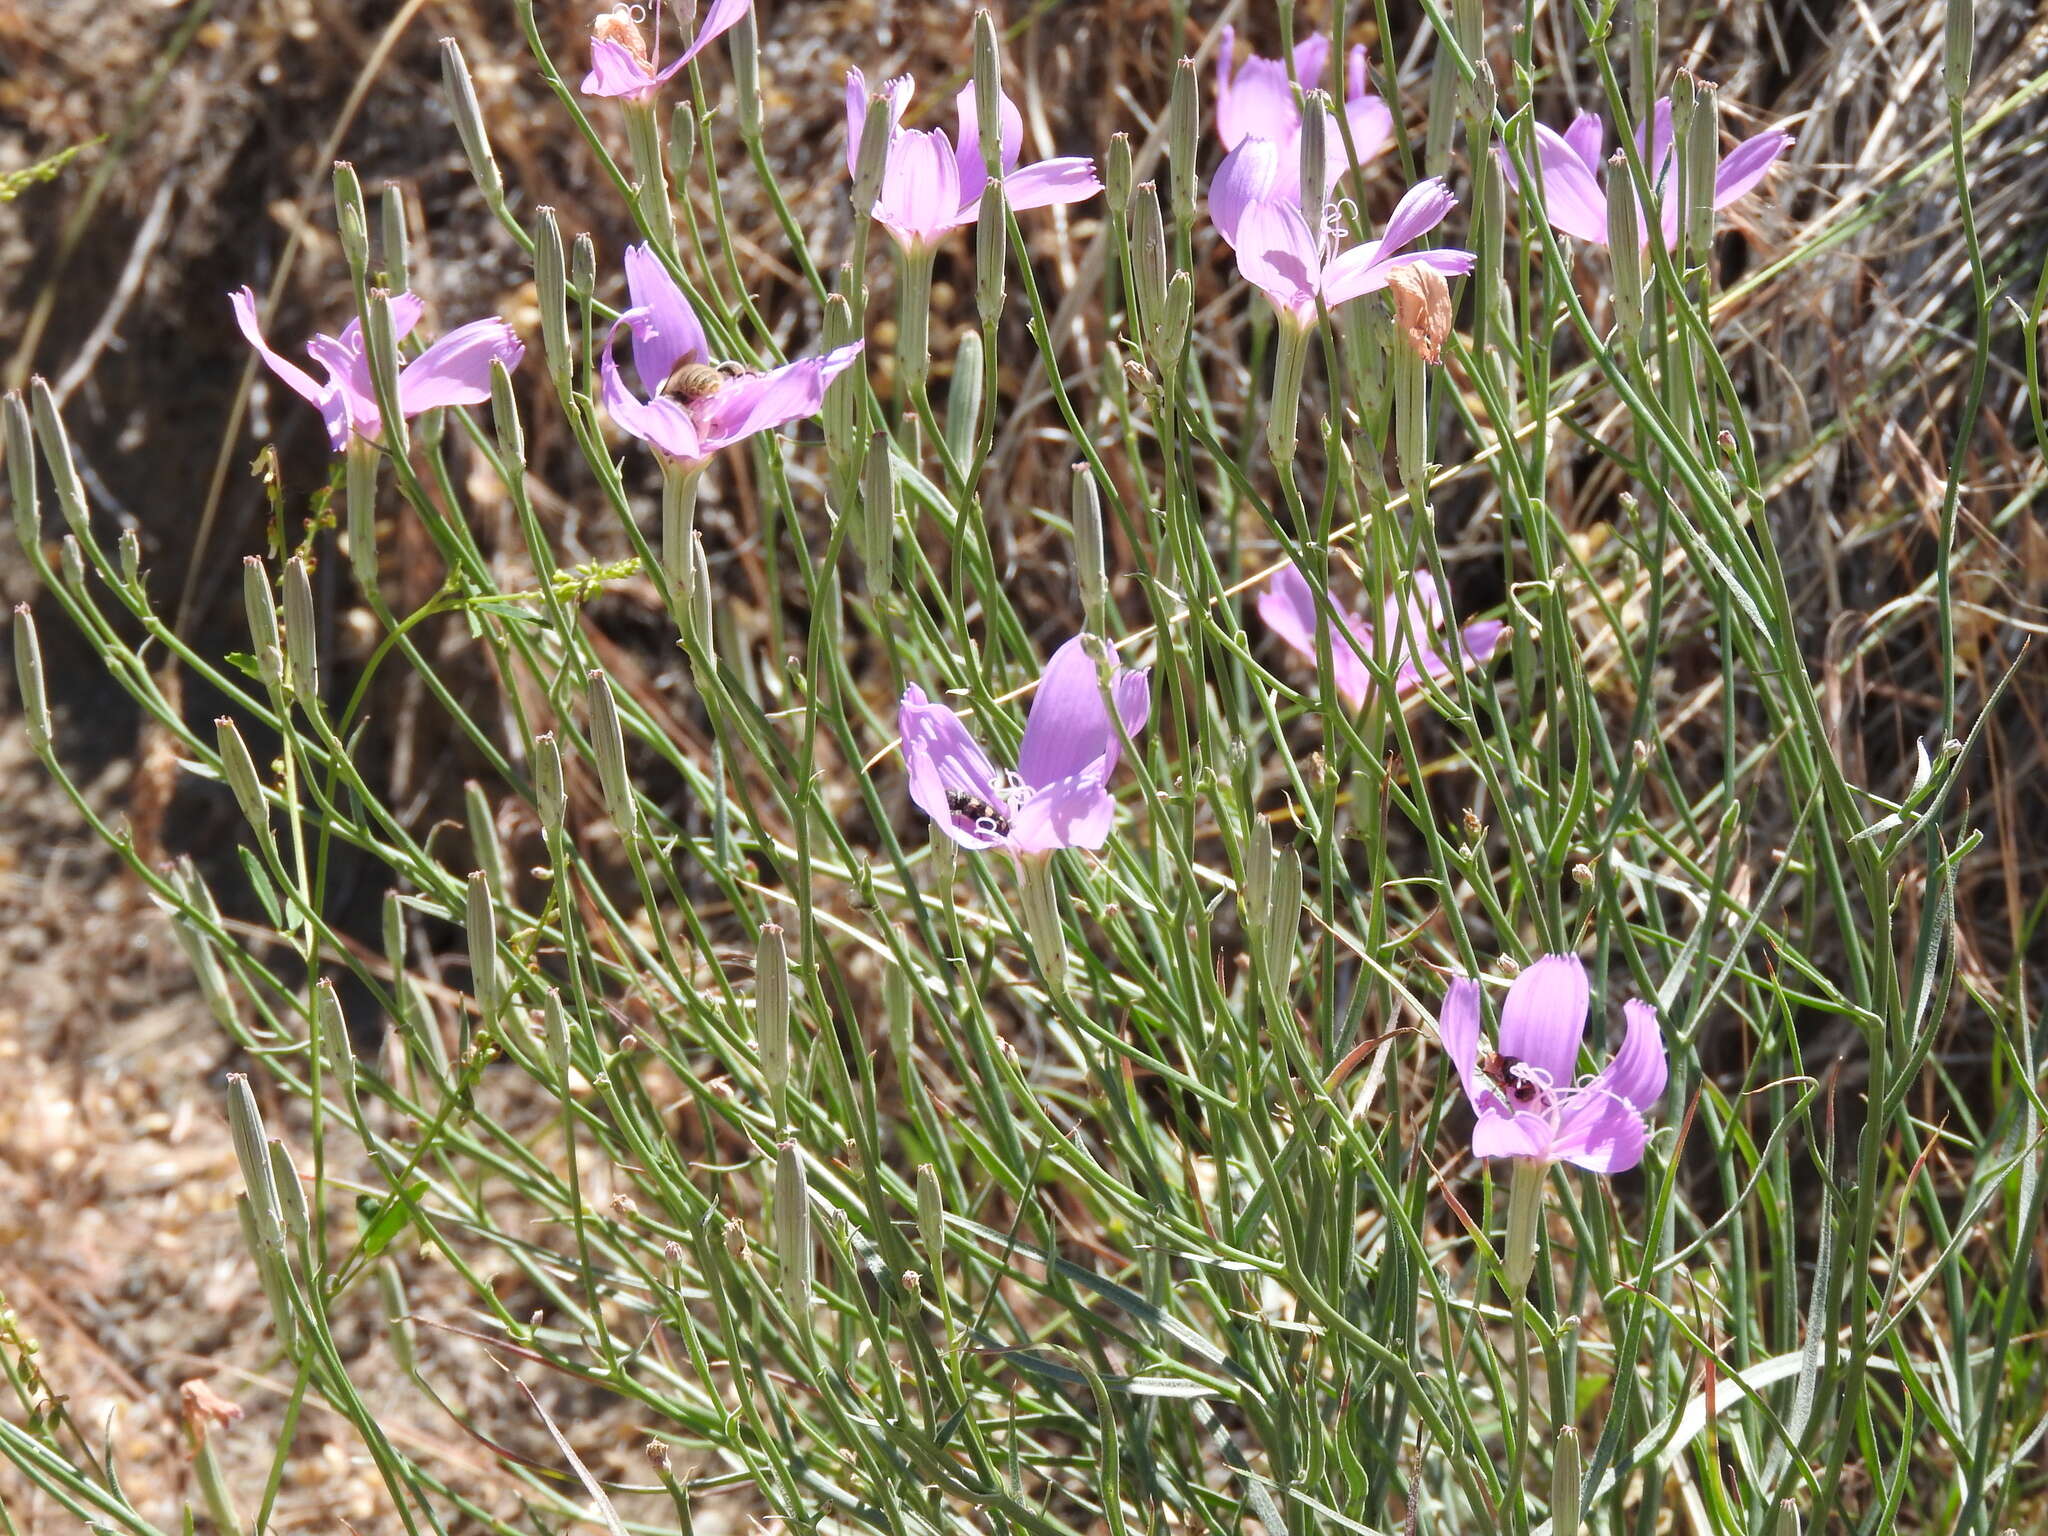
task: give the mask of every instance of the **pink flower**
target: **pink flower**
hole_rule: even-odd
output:
[[[915,130],[900,126],[915,85],[907,75],[889,80],[880,90],[891,106],[891,128],[881,186],[872,214],[906,248],[932,245],[953,229],[975,221],[988,176],[980,143],[976,97],[972,82],[956,96],[957,136],[951,140],[941,129]],[[1001,182],[1008,205],[1016,211],[1079,202],[1098,193],[1102,186],[1093,161],[1085,157],[1054,158],[1019,167],[1023,132],[1021,114],[1005,93],[1001,101]],[[857,67],[847,71],[848,173],[856,174],[869,100],[864,74]]]
[[[1629,176],[1619,156],[1604,161],[1605,123],[1600,113],[1584,112],[1561,134],[1541,124],[1533,125],[1547,221],[1558,231],[1605,247],[1608,242],[1608,183],[1626,187]],[[1636,140],[1661,206],[1661,228],[1666,249],[1675,246],[1680,212],[1671,102],[1667,96],[1655,104],[1646,148],[1640,126]],[[1714,180],[1713,207],[1726,208],[1755,188],[1792,140],[1789,133],[1771,129],[1741,142],[1719,161]],[[1503,146],[1495,148],[1511,185],[1517,184],[1513,165]],[[1644,245],[1649,242],[1649,219],[1639,219]]]
[[[1624,1004],[1626,1031],[1621,1047],[1599,1072],[1580,1079],[1576,1070],[1590,1006],[1589,986],[1577,956],[1547,954],[1516,977],[1502,1006],[1497,1053],[1480,1054],[1480,987],[1470,978],[1453,979],[1442,1006],[1437,1033],[1477,1116],[1472,1145],[1475,1157],[1569,1162],[1593,1172],[1611,1174],[1633,1169],[1640,1163],[1647,1137],[1645,1118],[1663,1095],[1669,1067],[1655,1009],[1635,998]]]
[[[1443,221],[1457,200],[1441,179],[1430,179],[1409,190],[1395,207],[1381,239],[1338,252],[1334,216],[1326,209],[1319,229],[1311,230],[1300,209],[1287,201],[1255,201],[1244,208],[1237,222],[1236,255],[1241,276],[1267,294],[1282,317],[1305,329],[1316,321],[1318,297],[1330,309],[1386,286],[1390,270],[1410,263],[1429,266],[1448,277],[1470,273],[1477,260],[1471,252],[1449,248],[1409,253],[1406,247]]]
[[[246,286],[229,295],[239,329],[271,371],[285,385],[320,410],[335,452],[346,448],[352,436],[374,441],[383,430],[359,321],[351,319],[338,336],[315,334],[305,347],[327,376],[324,384],[269,346],[259,327],[255,294]],[[491,363],[495,360],[514,370],[524,356],[524,346],[506,322],[495,317],[465,324],[439,339],[399,370],[398,405],[407,419],[436,407],[483,403],[490,398]],[[390,297],[389,306],[396,339],[402,342],[420,322],[424,301],[408,292]]]
[[[1252,55],[1233,72],[1231,65],[1234,31],[1226,26],[1220,39],[1216,115],[1218,132],[1228,152],[1211,180],[1210,216],[1226,242],[1234,244],[1242,211],[1253,202],[1271,200],[1301,205],[1300,164],[1301,118],[1283,62]],[[1361,44],[1349,54],[1344,110],[1352,147],[1361,165],[1378,156],[1392,140],[1394,129],[1390,109],[1366,88],[1366,52]],[[1327,38],[1312,34],[1294,49],[1295,72],[1303,91],[1317,88],[1331,49]],[[1325,197],[1349,163],[1343,132],[1333,114],[1327,114]]]
[[[1446,655],[1419,642],[1442,627],[1444,616],[1438,590],[1426,571],[1417,571],[1407,580],[1408,595],[1390,597],[1382,610],[1381,626],[1389,637],[1389,656],[1395,659],[1394,692],[1398,698],[1421,688],[1423,676],[1446,678],[1457,665],[1474,666],[1489,660],[1506,631],[1499,621],[1479,621],[1456,633]],[[1315,664],[1318,610],[1312,588],[1299,568],[1290,563],[1272,575],[1256,606],[1260,618],[1286,646]],[[1346,708],[1356,711],[1372,691],[1373,681],[1366,659],[1374,656],[1375,630],[1359,614],[1339,606],[1335,611],[1343,626],[1331,630],[1332,680]]]
[[[585,95],[621,99],[638,103],[651,100],[660,87],[697,56],[708,43],[735,25],[748,12],[753,0],[712,0],[690,45],[659,72],[654,69],[639,27],[623,4],[599,16],[592,27],[592,66],[580,86]]]
[[[819,413],[827,385],[856,360],[864,345],[857,343],[761,373],[722,369],[712,363],[700,321],[649,245],[631,247],[624,258],[631,306],[618,317],[601,363],[605,407],[620,427],[680,464],[702,467],[721,449],[747,437]],[[649,398],[643,399],[624,384],[614,353],[619,329],[628,331],[635,368]]]
[[[1113,824],[1114,802],[1105,786],[1118,761],[1121,740],[1103,704],[1095,663],[1081,635],[1063,644],[1048,661],[1028,716],[1014,775],[996,768],[953,709],[931,701],[915,683],[906,688],[900,702],[899,725],[912,800],[957,844],[975,850],[1003,847],[1015,853],[1041,853],[1064,847],[1098,848]],[[1115,667],[1110,686],[1125,736],[1135,738],[1149,718],[1149,671]]]

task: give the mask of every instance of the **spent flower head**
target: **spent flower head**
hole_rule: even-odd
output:
[[[700,468],[723,448],[755,434],[819,413],[827,385],[856,360],[864,346],[859,342],[762,372],[712,361],[701,323],[681,290],[651,247],[643,243],[627,250],[625,264],[630,305],[615,323],[601,362],[605,408],[621,428],[680,465]],[[617,362],[615,346],[619,330],[628,332],[633,360],[646,399],[626,385]]]
[[[1599,1072],[1581,1078],[1576,1070],[1591,1002],[1584,966],[1575,955],[1546,955],[1533,962],[1511,984],[1501,1010],[1497,1050],[1481,1052],[1481,991],[1476,980],[1453,979],[1439,1015],[1438,1034],[1476,1116],[1471,1149],[1476,1157],[1517,1159],[1538,1163],[1564,1161],[1604,1175],[1626,1171],[1639,1164],[1647,1139],[1646,1115],[1655,1108],[1667,1084],[1668,1064],[1655,1008],[1635,998],[1624,1004],[1626,1030],[1621,1046]]]
[[[1096,848],[1109,836],[1115,805],[1105,786],[1119,759],[1122,739],[1103,702],[1097,667],[1086,636],[1075,636],[1055,651],[1045,667],[1028,716],[1014,774],[997,768],[951,707],[931,701],[915,683],[904,689],[898,722],[912,799],[956,844],[978,850],[1001,847],[1020,854],[1044,853],[1063,847]],[[1112,663],[1109,686],[1124,737],[1136,738],[1150,716],[1149,669],[1127,669]]]
[[[360,321],[351,319],[338,335],[315,334],[305,348],[326,375],[324,383],[270,347],[260,328],[255,294],[246,285],[230,295],[237,326],[275,377],[322,412],[333,450],[340,452],[355,438],[374,441],[383,430]],[[501,361],[508,370],[516,369],[524,355],[524,345],[506,322],[493,316],[457,327],[401,367],[398,377],[397,405],[407,419],[437,407],[488,402],[492,362]],[[388,299],[394,335],[400,343],[416,328],[424,312],[424,301],[408,291]]]

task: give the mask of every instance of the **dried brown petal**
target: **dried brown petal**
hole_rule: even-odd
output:
[[[1410,347],[1425,363],[1439,362],[1442,343],[1452,327],[1452,310],[1446,277],[1433,268],[1416,263],[1393,268],[1387,275],[1387,287],[1394,300],[1396,324]]]
[[[182,1412],[187,1424],[196,1431],[202,1430],[206,1421],[223,1428],[239,1420],[244,1412],[241,1406],[220,1396],[205,1379],[191,1379],[182,1383],[179,1388]]]

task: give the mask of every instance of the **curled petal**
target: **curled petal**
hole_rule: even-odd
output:
[[[692,417],[680,403],[664,395],[644,402],[627,389],[620,377],[612,348],[608,344],[602,360],[602,394],[607,411],[622,430],[646,442],[669,458],[683,464],[702,464],[711,456]]]
[[[1452,980],[1439,1011],[1436,1029],[1448,1063],[1475,1111],[1489,1105],[1499,1107],[1501,1102],[1477,1067],[1478,1047],[1481,1028],[1480,988],[1472,978],[1458,977]]]
[[[1743,141],[1721,161],[1715,179],[1714,206],[1718,209],[1727,207],[1757,186],[1771,166],[1791,143],[1791,136],[1783,131],[1772,130]]]
[[[992,806],[1003,806],[994,766],[952,709],[929,700],[921,688],[913,684],[906,688],[899,705],[899,729],[912,799],[955,843],[980,850],[1002,844],[1002,835],[978,830],[972,820],[952,810],[948,796],[955,791]]]
[[[404,367],[398,379],[398,400],[401,411],[408,417],[442,406],[477,404],[490,400],[491,363],[498,360],[510,371],[517,368],[524,355],[524,345],[506,321],[493,317],[466,323],[440,338]]]
[[[270,347],[260,328],[253,290],[245,286],[230,294],[231,305],[238,327],[245,339],[275,376],[301,398],[317,406],[321,406],[329,392],[302,368]]]
[[[819,413],[827,385],[856,360],[865,344],[857,342],[820,356],[804,359],[759,375],[736,379],[726,384],[709,400],[701,418],[708,452],[754,435]]]
[[[342,339],[318,334],[307,339],[307,350],[330,378],[322,409],[334,448],[344,447],[350,433],[373,439],[381,432],[381,416],[360,338],[360,327],[354,329],[355,346],[349,347]],[[344,338],[352,333],[345,328]]]
[[[635,367],[644,390],[657,392],[681,363],[708,361],[709,355],[704,331],[685,295],[649,245],[639,244],[627,249],[624,260],[629,295],[634,312],[628,318]]]
[[[1575,955],[1544,955],[1527,967],[1512,983],[1502,1010],[1499,1037],[1499,1051],[1546,1075],[1553,1092],[1573,1083],[1590,1001],[1589,986],[1583,965]]]
[[[1022,210],[1080,202],[1102,191],[1102,184],[1093,161],[1086,157],[1056,157],[1011,171],[1003,180],[1004,195],[1011,210]]]
[[[1639,1000],[1631,998],[1624,1006],[1626,1029],[1621,1047],[1594,1080],[1594,1087],[1603,1088],[1645,1115],[1657,1105],[1668,1082],[1668,1062],[1655,1008]]]
[[[663,71],[663,78],[698,55],[707,44],[733,27],[751,8],[752,0],[712,0],[700,19],[693,41],[672,65]]]
[[[1099,849],[1114,825],[1115,802],[1105,788],[1106,763],[1096,762],[1077,774],[1037,788],[1013,813],[1009,844],[1018,853],[1045,852],[1061,848]]]
[[[1431,178],[1417,184],[1404,194],[1389,217],[1381,241],[1381,255],[1383,259],[1403,249],[1442,222],[1456,205],[1457,199],[1441,177]]]

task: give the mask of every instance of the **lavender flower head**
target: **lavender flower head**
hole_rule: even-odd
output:
[[[1655,1009],[1636,998],[1625,1003],[1626,1033],[1620,1048],[1600,1071],[1581,1079],[1576,1070],[1591,1001],[1585,970],[1576,955],[1546,955],[1533,963],[1512,982],[1502,1008],[1496,1053],[1480,1053],[1480,986],[1468,977],[1453,980],[1442,1005],[1437,1032],[1476,1115],[1472,1147],[1475,1157],[1520,1159],[1541,1163],[1564,1161],[1603,1175],[1624,1172],[1639,1165],[1647,1138],[1646,1115],[1655,1107],[1667,1084],[1667,1059]]]
[[[1016,854],[1039,854],[1066,847],[1097,849],[1109,835],[1115,804],[1105,786],[1119,759],[1121,740],[1103,702],[1095,662],[1082,635],[1063,644],[1049,659],[1030,709],[1014,775],[997,768],[951,708],[931,701],[915,683],[905,689],[900,703],[899,726],[912,800],[958,845],[976,850],[1004,848]],[[1149,717],[1149,669],[1129,669],[1113,666],[1110,689],[1125,736],[1135,739]]]
[[[1421,642],[1442,628],[1445,617],[1439,592],[1427,572],[1418,570],[1405,581],[1406,592],[1390,596],[1382,609],[1381,626],[1389,638],[1389,656],[1395,660],[1394,693],[1399,698],[1420,690],[1424,677],[1445,678],[1457,667],[1481,664],[1492,657],[1507,629],[1500,621],[1478,621],[1447,637],[1446,654]],[[1290,562],[1271,577],[1256,606],[1261,620],[1289,648],[1315,664],[1318,611],[1312,587],[1300,569]],[[1339,606],[1335,610],[1357,648],[1335,627],[1331,633],[1332,680],[1346,708],[1359,709],[1375,686],[1365,658],[1374,657],[1375,629],[1360,614]]]
[[[591,32],[592,64],[580,87],[585,95],[621,99],[634,103],[650,102],[661,86],[686,66],[707,44],[736,24],[748,12],[753,0],[712,0],[690,45],[657,72],[631,7],[621,4],[597,17]]]
[[[1541,124],[1533,125],[1547,221],[1558,231],[1604,247],[1608,242],[1608,186],[1628,187],[1626,165],[1604,159],[1606,126],[1601,114],[1582,111],[1562,134]],[[1661,231],[1666,249],[1676,246],[1679,216],[1672,104],[1668,96],[1655,102],[1647,140],[1639,125],[1636,141],[1661,204]],[[1770,129],[1745,140],[1720,159],[1714,180],[1713,207],[1723,209],[1753,190],[1792,141],[1790,133]],[[1496,150],[1511,185],[1516,184],[1514,166],[1503,145]],[[1649,220],[1639,219],[1644,245],[1650,240]]]
[[[908,75],[888,80],[879,93],[891,103],[891,127],[881,184],[872,215],[907,249],[929,247],[953,229],[975,222],[988,175],[980,142],[975,88],[971,82],[956,96],[957,135],[951,140],[942,129],[904,129],[901,122],[915,87]],[[1000,179],[1008,206],[1019,211],[1085,200],[1103,189],[1093,161],[1086,157],[1058,157],[1020,167],[1023,131],[1021,114],[1005,92],[1001,100]],[[853,67],[846,80],[848,174],[856,175],[870,93],[863,72]]]
[[[1457,201],[1440,177],[1419,183],[1402,196],[1388,220],[1383,237],[1341,251],[1335,209],[1324,208],[1317,228],[1311,228],[1301,209],[1286,201],[1259,199],[1229,213],[1234,216],[1236,254],[1240,275],[1267,295],[1282,319],[1305,331],[1316,322],[1318,299],[1330,309],[1387,286],[1390,272],[1403,265],[1424,265],[1448,277],[1468,274],[1477,262],[1472,252],[1451,248],[1409,252],[1412,243],[1442,222]],[[1212,190],[1211,217],[1217,216],[1216,196]]]
[[[756,433],[819,413],[827,385],[855,361],[864,346],[860,342],[760,373],[713,364],[702,326],[681,290],[650,247],[642,243],[626,251],[625,264],[630,304],[615,324],[601,363],[605,408],[620,427],[677,464],[699,469],[722,449]],[[615,356],[615,343],[619,329],[629,333],[631,351],[645,399],[626,386]]]
[[[1301,206],[1300,167],[1301,118],[1284,61],[1253,55],[1233,69],[1234,29],[1227,27],[1220,33],[1216,102],[1216,126],[1227,153],[1212,179],[1210,194],[1212,220],[1227,243],[1235,243],[1241,211],[1255,201],[1270,200]],[[1391,111],[1366,88],[1366,52],[1361,44],[1348,55],[1344,110],[1351,145],[1361,166],[1382,153],[1394,137]],[[1304,92],[1318,88],[1331,51],[1330,39],[1314,33],[1295,46],[1294,72]],[[1327,178],[1331,186],[1348,166],[1344,133],[1333,114],[1326,114]]]
[[[343,451],[353,438],[375,440],[383,431],[368,363],[360,321],[351,319],[338,335],[315,334],[305,348],[326,375],[324,383],[270,347],[261,331],[254,292],[245,286],[230,295],[237,326],[278,380],[320,410],[334,451]],[[407,419],[437,407],[483,403],[490,398],[491,363],[500,360],[509,371],[522,361],[525,347],[505,320],[493,317],[465,324],[448,333],[402,367],[397,378],[397,404]],[[408,291],[390,297],[389,306],[395,338],[401,343],[417,326],[424,312],[424,301]]]

